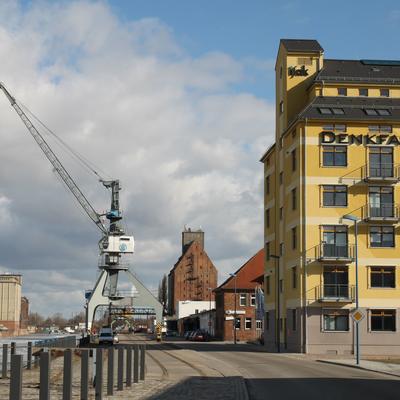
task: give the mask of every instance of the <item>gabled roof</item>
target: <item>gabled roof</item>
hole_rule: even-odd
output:
[[[400,61],[388,60],[351,60],[329,59],[325,59],[323,67],[314,80],[317,82],[325,81],[334,82],[349,82],[358,83],[362,82],[369,83],[400,83]]]
[[[235,272],[236,278],[231,276],[224,282],[220,286],[215,289],[215,291],[222,290],[233,290],[235,287],[235,278],[236,280],[236,290],[245,289],[253,289],[258,285],[255,281],[264,271],[264,267],[265,251],[263,247],[252,257]]]
[[[185,254],[189,252],[189,250],[193,247],[196,242],[197,241],[192,241],[189,246],[187,246],[185,250],[174,265],[174,267],[170,270],[169,274],[170,274],[174,271],[181,261],[185,255]],[[203,250],[206,254],[205,250]]]
[[[323,48],[322,48],[317,40],[311,39],[281,39],[280,42],[286,49],[289,52],[303,52],[307,53],[312,52],[323,52]]]

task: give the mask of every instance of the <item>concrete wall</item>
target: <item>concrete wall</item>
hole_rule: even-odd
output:
[[[214,309],[215,307],[215,301],[179,301],[177,304],[176,311],[176,315],[178,319],[180,319],[186,317],[190,315],[199,313],[203,311],[207,311],[210,309]]]

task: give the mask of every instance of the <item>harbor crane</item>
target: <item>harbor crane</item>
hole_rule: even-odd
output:
[[[121,255],[132,254],[134,250],[134,237],[125,234],[121,224],[122,216],[120,209],[119,194],[121,189],[119,180],[100,180],[104,187],[111,190],[111,206],[109,211],[104,214],[100,214],[95,210],[44,138],[42,134],[38,131],[30,119],[16,100],[0,81],[0,87],[14,109],[59,176],[76,199],[85,212],[101,231],[102,236],[99,242],[100,260],[99,267],[101,272],[94,287],[87,297],[86,310],[86,328],[89,333],[94,320],[97,307],[102,306],[120,306],[126,296],[118,290],[118,278],[120,273],[126,273],[128,278],[136,289],[137,295],[132,301],[134,306],[140,308],[152,308],[157,321],[162,321],[162,306],[149,290],[142,284],[126,265],[121,264]],[[109,223],[107,228],[101,217],[107,217]]]

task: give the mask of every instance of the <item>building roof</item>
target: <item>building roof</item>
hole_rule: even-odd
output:
[[[344,120],[387,121],[400,121],[400,98],[379,98],[357,97],[326,97],[320,96],[313,99],[299,115],[299,119],[309,119]],[[342,110],[343,114],[323,114],[320,109],[334,109],[338,108]],[[387,110],[381,116],[382,110]]]
[[[217,288],[216,287],[215,291],[222,290],[233,290],[235,287],[235,278],[236,280],[236,290],[245,289],[253,289],[257,286],[257,282],[253,281],[257,278],[264,272],[264,263],[265,251],[263,247],[252,257],[235,272],[236,278],[231,276]]]
[[[312,52],[323,52],[323,49],[317,40],[311,39],[281,39],[280,42],[286,49],[289,52],[303,52],[307,53]]]
[[[325,59],[324,62],[323,67],[314,80],[317,82],[323,81],[346,82],[351,82],[358,83],[362,82],[371,83],[400,83],[400,61],[388,60],[343,60]]]

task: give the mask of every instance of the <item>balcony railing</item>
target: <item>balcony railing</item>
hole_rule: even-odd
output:
[[[354,258],[354,245],[347,244],[345,245],[322,243],[317,247],[317,256],[316,258],[320,261],[335,261],[348,262],[352,262]]]
[[[365,221],[369,221],[378,222],[380,221],[385,222],[385,221],[390,222],[395,222],[399,221],[400,215],[399,209],[399,205],[389,203],[383,204],[376,206],[371,204],[367,204],[363,206],[362,211],[362,216]]]
[[[400,166],[393,163],[369,163],[362,167],[362,178],[366,181],[373,181],[371,182],[381,181],[394,182],[399,181],[400,177]]]
[[[355,297],[355,286],[346,284],[324,284],[317,287],[317,297],[319,301],[324,302],[353,302]]]

